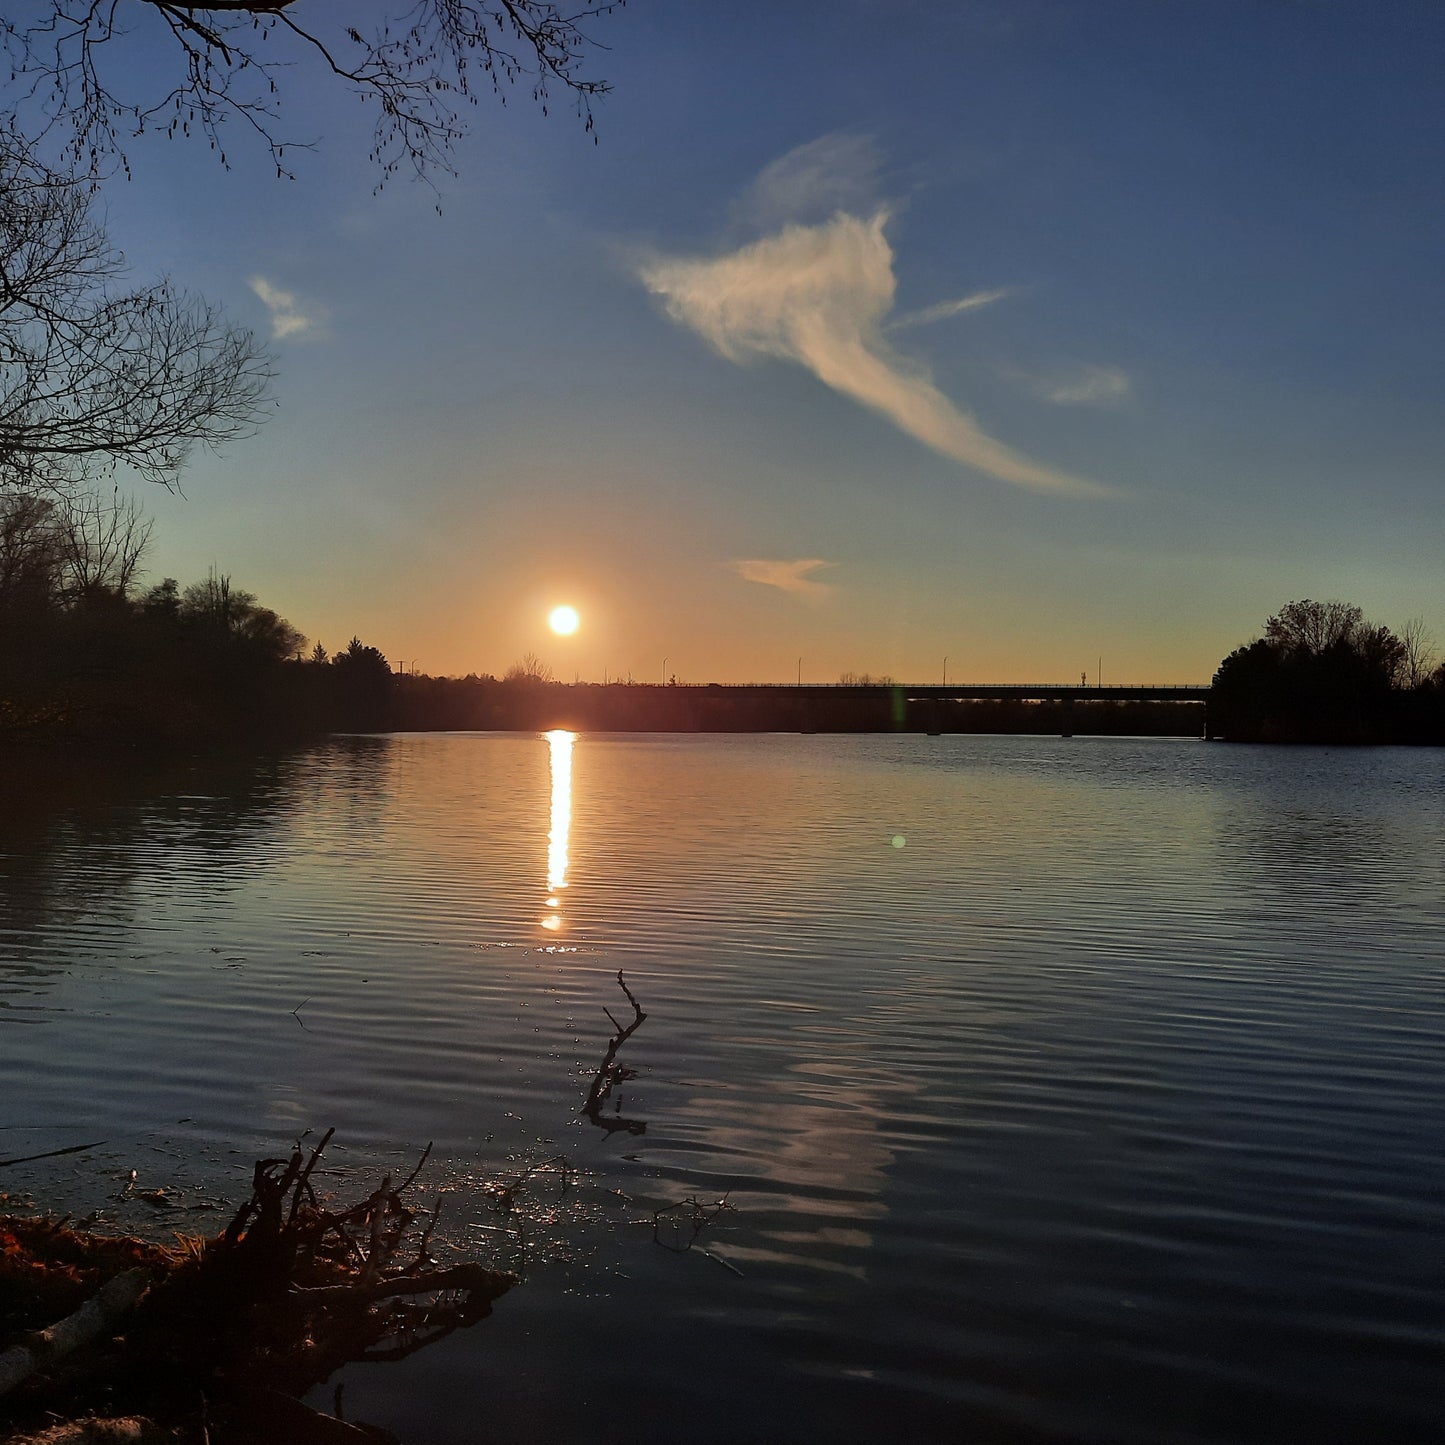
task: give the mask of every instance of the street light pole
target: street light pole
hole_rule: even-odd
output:
[[[942,684],[945,688],[947,684],[947,665],[948,659],[946,654],[943,659],[942,678]]]
[[[802,658],[799,656],[797,664],[797,681],[799,686],[801,686],[801,674]]]
[[[666,686],[667,676],[667,665],[668,659],[665,655],[662,662],[662,684]]]

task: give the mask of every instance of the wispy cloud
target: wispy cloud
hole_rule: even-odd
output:
[[[735,561],[730,565],[745,580],[776,588],[790,594],[817,599],[835,590],[828,584],[815,580],[810,574],[836,564],[820,559],[774,560],[752,559]]]
[[[1069,375],[1042,380],[1036,385],[1039,392],[1048,400],[1060,405],[1086,405],[1105,406],[1119,404],[1132,394],[1131,378],[1120,368],[1090,364]]]
[[[765,230],[787,223],[813,223],[823,221],[840,211],[859,213],[872,211],[876,204],[881,156],[875,142],[865,134],[831,133],[799,146],[765,167],[735,209],[741,218]]]
[[[301,336],[316,329],[320,321],[316,315],[303,312],[300,301],[294,293],[280,289],[258,274],[250,278],[247,285],[263,303],[270,314],[273,339]]]
[[[1013,294],[1012,288],[998,288],[974,293],[952,301],[943,302],[900,315],[887,324],[887,330],[891,331],[931,324],[988,306]]]
[[[880,209],[868,218],[840,212],[819,226],[793,225],[733,252],[711,259],[657,258],[640,267],[641,281],[662,300],[671,318],[701,334],[723,357],[741,363],[756,357],[780,358],[803,366],[829,387],[890,418],[900,429],[947,457],[1015,485],[1055,494],[1105,495],[1107,488],[1034,461],[992,437],[938,389],[922,366],[893,352],[882,331],[895,297],[894,254],[885,234],[888,212]]]

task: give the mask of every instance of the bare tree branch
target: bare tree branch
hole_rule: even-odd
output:
[[[72,491],[54,497],[22,492],[0,492],[0,614],[51,604],[71,606],[102,595],[127,596],[139,573],[154,525],[133,499],[87,491]]]
[[[64,575],[63,600],[74,601],[104,592],[126,595],[133,584],[151,536],[153,523],[133,499],[107,498],[94,493],[67,494],[57,505],[59,542]]]
[[[126,142],[149,131],[204,137],[226,165],[225,123],[241,121],[259,137],[281,176],[290,175],[284,153],[299,142],[284,140],[278,127],[279,82],[290,66],[316,62],[376,110],[372,156],[383,182],[403,166],[422,176],[435,167],[450,171],[450,150],[463,133],[462,106],[476,104],[478,88],[489,88],[502,102],[515,85],[528,82],[532,99],[547,113],[554,86],[570,96],[587,132],[593,132],[592,101],[610,91],[610,84],[582,73],[594,23],[625,5],[626,0],[581,0],[570,10],[550,0],[419,0],[382,21],[369,37],[320,0],[222,0],[197,8],[161,0],[46,0],[33,20],[0,16],[0,43],[9,57],[19,122],[32,137],[58,133],[73,167],[92,173],[112,157],[126,167]],[[179,67],[174,79],[147,93],[124,57],[168,44]]]
[[[162,280],[149,287],[122,288],[123,263],[92,216],[89,184],[48,170],[14,132],[0,131],[0,489],[62,493],[124,462],[146,480],[173,488],[196,442],[211,448],[254,431],[272,372],[251,332],[227,326],[219,309]]]
[[[1422,618],[1417,616],[1408,619],[1398,634],[1404,650],[1401,665],[1401,685],[1412,690],[1424,687],[1437,665],[1437,654],[1434,641]]]

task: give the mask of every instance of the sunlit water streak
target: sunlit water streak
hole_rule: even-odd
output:
[[[489,1221],[475,1184],[519,1159],[563,1151],[582,1173],[543,1261],[485,1325],[395,1370],[352,1372],[350,1408],[413,1441],[614,1439],[641,1441],[930,1439],[1166,1441],[1411,1440],[1438,1436],[1445,1337],[1442,984],[1445,936],[1445,794],[1435,753],[1249,750],[1169,741],[940,738],[603,738],[556,735],[343,739],[290,759],[145,777],[12,775],[0,817],[0,1141],[109,1139],[91,1155],[7,1171],[2,1187],[130,1218],[110,1197],[131,1168],[196,1202],[242,1189],[251,1159],[310,1127],[338,1126],[337,1163],[365,1173],[432,1140],[459,1234]],[[621,1000],[620,966],[649,1015],[622,1057],[640,1071],[608,1104],[647,1132],[603,1134],[576,1116]],[[727,1192],[734,1209],[686,1256],[651,1244],[651,1209],[669,1200]],[[196,1209],[175,1226],[205,1230],[217,1217]]]
[[[573,748],[576,734],[563,730],[554,730],[545,734],[549,749],[551,796],[547,867],[548,909],[561,910],[559,892],[567,887],[568,850],[571,821],[571,781]],[[559,930],[563,922],[559,911],[544,915],[541,925],[551,931]]]

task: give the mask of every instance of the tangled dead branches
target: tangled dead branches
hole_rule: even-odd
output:
[[[430,1251],[438,1213],[415,1207],[405,1199],[431,1149],[398,1185],[389,1177],[356,1204],[332,1207],[316,1191],[317,1168],[333,1130],[313,1148],[256,1163],[251,1194],[219,1237],[178,1249],[130,1251],[134,1267],[108,1280],[78,1312],[46,1331],[22,1336],[0,1359],[8,1362],[10,1391],[2,1403],[15,1421],[46,1411],[78,1418],[100,1400],[195,1438],[242,1440],[283,1416],[285,1438],[308,1439],[302,1395],[348,1361],[400,1359],[489,1314],[492,1303],[515,1283],[515,1276],[472,1263],[441,1269]],[[136,1304],[122,1338],[109,1340],[115,1312]],[[88,1309],[98,1320],[88,1335],[71,1322]],[[193,1413],[203,1400],[207,1417],[198,1433]],[[60,1238],[75,1233],[51,1224],[50,1233]]]

